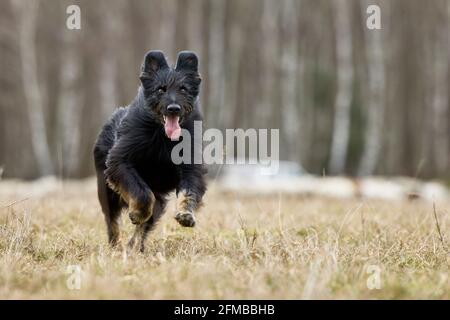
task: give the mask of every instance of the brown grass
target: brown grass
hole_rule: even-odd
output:
[[[0,183],[0,298],[13,299],[98,298],[179,299],[232,299],[285,299],[322,298],[326,299],[399,298],[450,299],[449,261],[450,256],[437,231],[432,203],[416,201],[392,202],[355,199],[344,200],[276,194],[269,196],[246,196],[235,193],[225,193],[212,186],[193,230],[180,227],[173,218],[175,206],[172,202],[160,224],[149,237],[145,254],[124,255],[107,247],[104,222],[96,197],[94,180],[66,183],[42,196],[31,195],[25,184]],[[436,213],[444,242],[449,233],[449,203],[436,203]],[[77,265],[82,269],[81,290],[70,290],[66,283],[70,275],[66,273],[69,265]],[[380,289],[368,289],[372,268],[380,270]],[[127,216],[123,214],[123,226],[127,237],[131,236],[132,228]]]

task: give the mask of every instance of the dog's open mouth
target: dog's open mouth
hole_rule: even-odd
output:
[[[181,129],[179,123],[180,117],[176,115],[169,115],[163,117],[164,121],[164,125],[166,136],[173,141],[178,141],[181,134]]]

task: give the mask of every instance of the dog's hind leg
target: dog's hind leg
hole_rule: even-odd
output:
[[[128,249],[129,251],[133,250],[136,245],[139,245],[139,251],[144,253],[145,245],[145,241],[147,237],[149,232],[152,230],[156,223],[162,215],[164,211],[166,204],[166,200],[163,198],[157,196],[155,203],[153,207],[153,211],[151,216],[149,220],[142,224],[136,226],[135,231],[133,235],[128,244]]]
[[[120,197],[113,191],[107,186],[105,178],[103,172],[97,170],[98,196],[105,218],[107,228],[108,238],[109,243],[112,247],[116,247],[121,246],[120,231],[120,216],[122,207]]]

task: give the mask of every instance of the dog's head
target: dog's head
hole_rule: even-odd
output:
[[[164,127],[167,137],[173,140],[178,140],[181,133],[181,125],[188,115],[193,111],[199,92],[201,79],[198,70],[198,59],[195,53],[187,51],[179,52],[175,68],[169,66],[164,55],[161,51],[149,51],[146,55],[142,64],[140,78],[144,92],[145,99],[147,106]]]

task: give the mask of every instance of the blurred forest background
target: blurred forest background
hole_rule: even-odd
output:
[[[357,175],[404,175],[426,178],[450,179],[450,134],[449,81],[450,1],[440,0],[349,1],[325,0],[131,0],[64,1],[54,0],[0,0],[0,161],[4,177],[33,178],[51,174],[66,178],[93,175],[92,146],[102,124],[117,106],[128,104],[134,98],[139,84],[138,73],[145,52],[151,49],[162,49],[173,64],[177,51],[188,49],[198,52],[203,80],[202,103],[207,127],[226,128],[280,128],[280,159],[294,161],[311,173]],[[66,29],[67,5],[76,4],[81,7],[81,30]],[[367,8],[371,3],[381,6],[381,30],[367,30]]]

